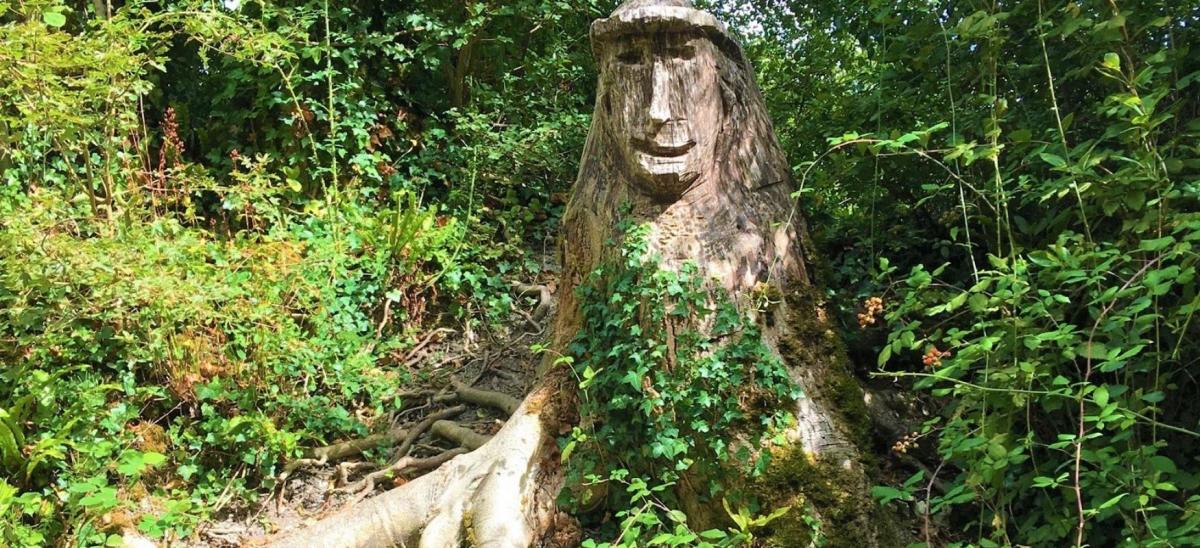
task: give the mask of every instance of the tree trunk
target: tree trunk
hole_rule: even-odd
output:
[[[775,304],[754,311],[744,307],[761,329],[765,344],[782,358],[792,379],[805,394],[794,404],[795,425],[786,432],[789,447],[776,451],[773,468],[761,478],[742,482],[759,495],[768,510],[790,504],[797,508],[772,525],[768,544],[799,547],[813,542],[814,532],[804,513],[816,519],[828,546],[902,546],[901,531],[871,502],[865,457],[872,429],[861,389],[849,370],[845,352],[827,317],[806,262],[807,233],[794,205],[789,167],[776,140],[749,64],[737,43],[719,21],[682,0],[632,0],[593,26],[593,45],[601,72],[595,115],[573,194],[564,214],[559,255],[562,271],[548,357],[537,385],[502,429],[485,445],[412,482],[350,508],[278,542],[276,546],[456,546],[465,541],[474,546],[574,545],[579,531],[554,505],[564,481],[556,441],[577,422],[575,378],[552,361],[582,329],[581,313],[575,290],[596,267],[618,257],[621,220],[647,226],[649,249],[668,270],[695,263],[702,277],[743,305],[764,294]],[[689,513],[701,513],[700,503],[691,500]]]

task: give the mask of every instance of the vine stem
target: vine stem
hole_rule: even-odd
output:
[[[793,205],[783,226],[792,227],[800,206],[800,200],[810,173],[821,161],[834,152],[849,146],[859,144],[877,144],[888,143],[889,141],[867,137],[850,139],[833,145],[822,153],[810,163],[802,173],[797,190],[792,193]],[[935,164],[961,185],[973,191],[989,208],[998,213],[997,207],[992,204],[984,193],[967,181],[943,162],[934,157],[924,150],[909,147],[901,142],[896,145],[903,150],[893,154],[902,155],[910,154],[918,156]],[[767,283],[771,282],[770,273],[775,269],[769,269]],[[779,262],[781,258],[777,257],[773,261]]]
[[[330,128],[329,144],[330,148],[330,156],[331,184],[336,192],[338,184],[337,141],[337,115],[334,103],[335,90],[333,76],[331,36],[329,6],[328,0],[323,1],[323,14],[325,34],[324,38],[326,53],[326,76],[328,95],[327,106]]]
[[[939,16],[938,20],[942,33],[943,42],[945,50],[946,89],[949,100],[951,112],[951,134],[957,143],[958,132],[957,127],[957,107],[952,84],[952,69],[949,33],[943,20]],[[964,230],[969,258],[971,263],[973,279],[975,283],[979,284],[979,272],[974,253],[973,243],[969,223],[969,216],[962,181],[957,184],[959,195],[959,201],[963,219]],[[953,161],[955,173],[961,175],[961,169],[957,158]],[[950,10],[949,5],[944,10]]]
[[[1066,137],[1059,104],[1057,100],[1054,76],[1050,65],[1044,34],[1041,29],[1043,18],[1043,1],[1038,0],[1038,37],[1042,52],[1051,104],[1051,109],[1054,114],[1065,160],[1068,166],[1072,163],[1069,146]],[[1077,180],[1073,171],[1068,171],[1071,179],[1071,187],[1076,198],[1084,226],[1087,239],[1089,244],[1094,243],[1087,214]]]
[[[1104,307],[1094,323],[1089,333],[1087,344],[1087,351],[1083,381],[1078,397],[1078,427],[1074,447],[1073,488],[1076,500],[1076,507],[1078,519],[1076,533],[1076,547],[1082,547],[1086,521],[1081,485],[1082,447],[1087,430],[1085,418],[1085,404],[1087,400],[1084,395],[1093,372],[1093,356],[1092,349],[1096,333],[1101,323],[1111,311],[1118,301],[1117,296],[1145,274],[1151,267],[1161,261],[1163,257],[1159,256],[1153,260],[1149,261],[1123,284],[1114,295],[1113,300]]]

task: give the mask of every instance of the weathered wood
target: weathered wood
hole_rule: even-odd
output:
[[[805,394],[794,407],[797,423],[787,434],[793,447],[779,460],[804,461],[797,469],[828,474],[827,482],[809,482],[807,489],[824,489],[832,484],[838,493],[794,493],[795,497],[843,500],[839,507],[815,508],[818,513],[836,514],[837,527],[846,529],[844,539],[856,544],[879,545],[891,534],[868,495],[869,484],[862,456],[869,433],[869,417],[863,415],[862,392],[850,374],[841,344],[829,325],[806,265],[807,231],[790,194],[795,190],[788,163],[776,138],[751,66],[740,46],[721,22],[683,0],[633,0],[623,5],[610,17],[592,25],[593,47],[601,73],[593,122],[573,194],[564,213],[559,308],[554,331],[555,346],[564,349],[582,323],[574,290],[590,272],[619,252],[617,228],[621,219],[649,226],[649,252],[660,257],[664,268],[678,268],[688,261],[740,302],[748,302],[755,291],[783,298],[757,318],[766,343],[784,358],[790,374]],[[687,511],[703,527],[705,506],[701,503]]]

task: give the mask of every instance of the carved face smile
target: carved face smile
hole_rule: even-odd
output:
[[[723,111],[716,66],[718,51],[709,39],[699,34],[677,32],[647,36],[627,36],[612,45],[603,65],[604,74],[610,80],[606,102],[613,135],[626,141],[618,148],[629,171],[633,175],[636,183],[648,193],[662,199],[676,199],[692,186],[713,160],[713,151]]]

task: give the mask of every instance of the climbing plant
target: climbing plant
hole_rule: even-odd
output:
[[[719,288],[713,289],[690,262],[677,270],[666,268],[646,248],[646,226],[624,223],[620,253],[591,273],[579,290],[583,320],[579,336],[570,344],[568,360],[579,380],[581,425],[563,442],[575,507],[601,506],[615,512],[618,520],[600,532],[618,546],[668,544],[737,545],[748,539],[751,516],[745,508],[758,506],[724,478],[731,467],[759,475],[769,463],[771,441],[792,418],[787,405],[800,396],[780,359],[763,344],[758,329]],[[722,502],[743,529],[694,532],[683,509],[688,498],[693,506]],[[763,526],[780,513],[756,521]]]

